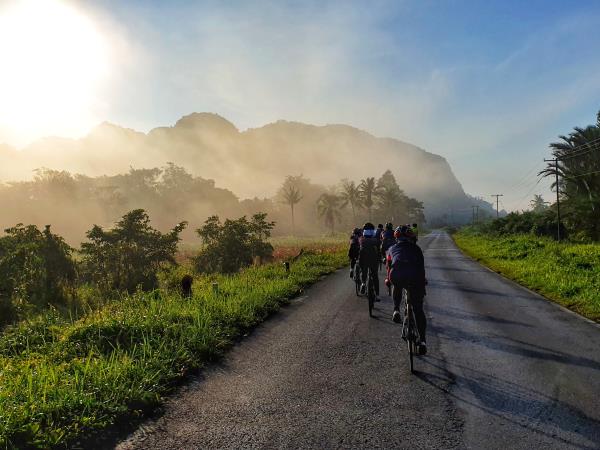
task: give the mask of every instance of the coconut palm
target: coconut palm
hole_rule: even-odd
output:
[[[554,177],[558,174],[559,182],[553,181],[552,187],[559,190],[561,199],[565,199],[566,215],[579,229],[584,228],[593,238],[600,238],[600,111],[597,117],[597,123],[584,128],[577,127],[567,136],[559,136],[561,141],[549,144],[554,158],[558,159],[558,165],[554,162],[549,163],[546,169],[541,171],[540,175]]]
[[[406,211],[405,201],[406,197],[399,188],[392,186],[385,186],[377,192],[378,207],[385,217],[391,220],[399,220],[401,215]]]
[[[335,223],[341,221],[341,214],[340,210],[342,199],[338,195],[331,193],[324,193],[319,198],[317,202],[317,210],[319,217],[324,219],[325,224],[331,228],[331,234],[334,235]]]
[[[373,221],[373,208],[375,204],[375,200],[377,196],[380,191],[380,188],[377,184],[374,177],[368,177],[370,178],[363,179],[359,185],[358,190],[359,188],[362,203],[368,212],[369,221]]]
[[[548,209],[547,202],[545,202],[541,194],[534,194],[533,198],[530,202],[531,209],[532,211],[537,213],[542,212]]]
[[[280,190],[280,194],[283,202],[290,206],[291,210],[292,234],[295,234],[295,226],[294,209],[295,205],[299,203],[303,197],[297,185],[297,180],[301,177],[287,176]]]
[[[361,192],[359,188],[354,181],[350,181],[344,178],[341,183],[341,191],[339,196],[341,200],[341,208],[345,208],[349,205],[351,208],[354,222],[356,222],[356,210],[362,206]]]

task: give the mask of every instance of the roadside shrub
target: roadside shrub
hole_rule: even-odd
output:
[[[169,233],[163,234],[150,226],[150,220],[144,209],[138,209],[125,214],[112,230],[106,231],[96,225],[87,233],[89,241],[81,244],[82,264],[82,272],[86,281],[94,282],[104,291],[126,291],[131,293],[140,287],[144,290],[154,290],[158,285],[157,273],[164,264],[175,264],[175,257],[180,234],[188,223],[182,222],[175,226]]]
[[[196,231],[203,241],[204,247],[201,252],[195,259],[196,270],[202,273],[233,273],[238,271],[243,267],[251,265],[255,257],[266,258],[271,258],[273,253],[273,246],[267,241],[275,224],[266,220],[267,213],[257,213],[249,220],[244,216],[235,220],[228,219],[221,223],[218,216],[213,216],[206,220],[205,225]]]
[[[547,236],[552,237],[556,236],[557,223],[556,214],[553,210],[549,209],[541,212],[528,211],[520,212],[513,212],[505,216],[479,225],[476,228],[483,232],[502,236],[516,234],[533,234],[537,236]],[[566,230],[561,222],[561,235],[566,237]]]
[[[23,312],[29,309],[39,309],[52,305],[64,304],[71,295],[76,278],[75,264],[71,257],[72,250],[59,235],[51,233],[49,225],[42,232],[34,225],[25,226],[19,224],[14,227],[5,230],[6,236],[0,237],[0,326],[14,320]]]

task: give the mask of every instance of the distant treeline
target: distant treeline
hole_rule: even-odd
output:
[[[209,217],[215,215],[226,218],[232,218],[264,212],[276,223],[273,235],[316,235],[357,226],[367,220],[403,222],[416,221],[422,224],[424,220],[422,203],[405,195],[389,170],[378,179],[367,177],[360,181],[342,180],[338,186],[324,186],[315,184],[302,175],[282,177],[282,186],[278,193],[271,197],[240,200],[233,192],[216,186],[214,181],[192,175],[183,168],[170,163],[163,168],[130,169],[129,173],[111,176],[94,177],[47,169],[38,169],[32,181],[11,182],[0,185],[1,228],[6,229],[18,223],[34,224],[40,227],[49,224],[72,245],[80,244],[91,224],[109,226],[126,213],[134,209],[144,209],[152,218],[152,225],[165,232],[175,222],[187,221],[192,224],[202,223]],[[184,240],[197,239],[189,229],[181,233]],[[247,183],[260,183],[260,179],[248,179]]]

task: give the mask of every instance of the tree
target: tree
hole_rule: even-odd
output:
[[[600,111],[597,116],[597,123],[583,128],[577,127],[567,136],[559,136],[560,141],[550,144],[554,158],[558,159],[558,165],[551,161],[545,169],[541,171],[539,175],[554,177],[559,176],[558,186],[554,180],[552,187],[559,190],[561,200],[561,208],[565,214],[565,221],[574,229],[581,231],[594,239],[600,239]]]
[[[75,263],[71,257],[72,249],[64,242],[63,238],[55,234],[51,233],[49,224],[42,233],[35,225],[24,226],[19,224],[6,230],[6,236],[0,237],[0,325],[6,324],[17,317],[19,310],[31,307],[42,309],[49,304],[58,305],[67,300],[76,280],[76,272]]]
[[[375,181],[375,177],[370,177],[365,179],[361,180],[359,187],[361,197],[361,201],[364,206],[368,212],[369,221],[373,221],[373,208],[375,204],[375,200],[380,190]]]
[[[339,196],[333,193],[323,193],[317,203],[317,210],[319,217],[324,219],[325,224],[331,228],[331,233],[333,236],[336,220],[341,222],[340,204],[342,201]]]
[[[187,222],[182,222],[177,225],[169,232],[164,234],[150,227],[150,218],[143,209],[136,209],[125,214],[112,230],[106,231],[96,224],[87,234],[89,242],[82,243],[80,252],[83,256],[82,267],[86,279],[96,283],[103,291],[124,290],[131,293],[140,287],[144,290],[154,289],[158,286],[157,273],[164,264],[176,264],[175,257],[180,234],[186,226]]]
[[[359,188],[354,181],[350,181],[344,178],[341,182],[341,191],[340,195],[341,203],[341,208],[345,208],[349,205],[351,207],[353,218],[353,222],[356,223],[356,210],[360,207],[362,207],[362,203],[361,192]]]
[[[381,216],[385,218],[385,220],[400,220],[402,213],[406,210],[404,200],[406,197],[399,188],[395,188],[391,186],[383,186],[378,192],[377,198],[378,202],[378,208],[381,212]]]
[[[228,219],[222,224],[218,216],[211,216],[202,227],[196,230],[204,245],[203,249],[195,260],[195,266],[200,273],[234,273],[251,264],[255,257],[266,258],[272,256],[273,248],[267,241],[275,224],[266,220],[266,213],[257,213],[249,220],[244,216],[235,220]]]
[[[542,196],[543,195],[535,194],[533,198],[530,202],[530,205],[533,212],[538,213],[545,211],[548,207]]]
[[[302,177],[302,175],[298,176],[293,176],[289,175],[291,176],[287,176],[280,191],[280,193],[285,203],[290,206],[291,210],[292,228],[292,233],[295,234],[295,229],[294,206],[301,201],[303,197],[298,186],[298,182]]]

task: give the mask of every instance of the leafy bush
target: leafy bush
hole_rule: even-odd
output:
[[[163,234],[151,227],[149,217],[143,209],[137,209],[125,214],[112,230],[106,231],[96,225],[86,234],[90,242],[82,243],[81,250],[83,257],[82,266],[85,279],[95,283],[104,291],[123,290],[132,293],[139,287],[146,291],[158,287],[157,273],[163,264],[167,263],[175,264],[175,257],[180,234],[187,224],[182,222],[175,226],[169,233]]]
[[[204,243],[204,248],[195,260],[196,269],[202,273],[233,273],[238,271],[243,267],[249,266],[253,261],[255,257],[266,258],[272,257],[273,249],[272,245],[266,241],[270,236],[275,223],[266,221],[266,213],[259,213],[252,216],[250,221],[244,216],[235,220],[228,219],[221,223],[218,216],[213,216],[206,220],[205,225],[196,231]]]
[[[45,230],[41,231],[34,225],[25,226],[20,224],[6,230],[6,236],[0,237],[0,325],[8,323],[15,319],[20,313],[29,308],[39,309],[45,307],[49,304],[54,305],[63,304],[68,298],[76,278],[75,264],[71,257],[72,250],[60,236],[51,233],[50,226],[46,226]]]
[[[552,237],[556,236],[557,223],[555,211],[549,209],[541,212],[528,211],[518,212],[513,212],[503,217],[477,225],[475,229],[482,232],[501,236],[515,234],[533,234],[537,236],[547,236]],[[561,222],[561,235],[565,237],[566,231]]]

